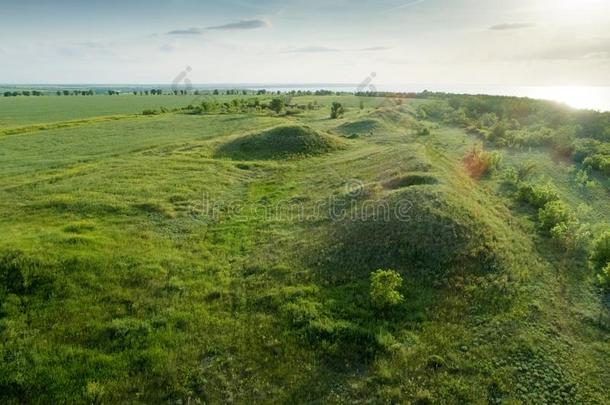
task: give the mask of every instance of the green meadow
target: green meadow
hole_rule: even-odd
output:
[[[610,391],[610,113],[581,112],[547,102],[509,98],[422,93],[417,95],[193,96],[53,96],[0,98],[0,403],[292,403],[541,404],[609,403]],[[332,103],[341,103],[339,118],[330,119]]]

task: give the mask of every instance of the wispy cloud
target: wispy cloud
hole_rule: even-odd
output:
[[[242,20],[238,22],[221,25],[217,26],[208,27],[205,29],[212,30],[249,30],[254,29],[265,28],[269,26],[269,24],[267,21],[259,19],[251,19],[249,20]]]
[[[409,0],[411,1],[406,1],[401,4],[397,6],[386,9],[380,11],[380,14],[390,13],[391,12],[396,11],[410,7],[424,2],[426,0]]]
[[[517,58],[528,60],[591,60],[610,59],[610,38],[600,39],[592,41],[564,41],[562,44],[521,55]]]
[[[176,46],[175,46],[171,44],[163,44],[158,48],[163,52],[169,53],[173,52],[177,49]]]
[[[199,28],[194,27],[192,28],[184,29],[180,29],[167,32],[166,35],[202,35],[204,31]]]
[[[390,48],[382,46],[375,46],[363,48],[355,49],[345,49],[333,48],[321,46],[304,46],[306,47],[293,48],[282,51],[282,53],[325,53],[348,52],[375,52],[389,50]]]
[[[383,51],[391,49],[391,48],[383,46],[374,46],[372,47],[362,48],[358,50],[364,52],[370,52]]]
[[[76,43],[76,45],[87,48],[94,49],[100,49],[105,47],[106,46],[102,43],[98,42],[92,42],[88,41],[86,42],[82,42]]]
[[[337,52],[341,52],[341,50],[339,49],[331,48],[320,46],[305,46],[307,47],[302,47],[298,48],[290,49],[283,51],[283,53],[322,53]]]
[[[537,25],[533,23],[505,23],[503,24],[499,24],[489,27],[489,30],[495,31],[516,30],[535,28]]]

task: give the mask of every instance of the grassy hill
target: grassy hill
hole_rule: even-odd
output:
[[[588,115],[546,103],[511,99],[428,94],[418,97],[294,96],[279,115],[260,107],[271,100],[265,96],[234,102],[224,95],[195,110],[180,96],[93,96],[72,106],[71,96],[0,100],[0,366],[0,403],[81,403],[255,403],[606,403],[610,395],[610,323],[608,296],[599,278],[600,266],[589,259],[602,249],[597,241],[610,227],[610,180],[603,170],[606,114]],[[374,287],[377,270],[391,270],[402,282]],[[331,102],[341,102],[346,111],[340,120],[328,119]],[[167,112],[143,116],[142,110],[162,107]],[[379,302],[371,293],[394,298]]]

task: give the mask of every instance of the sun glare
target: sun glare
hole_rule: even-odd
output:
[[[566,104],[574,108],[589,109],[598,109],[608,103],[608,100],[604,98],[604,91],[598,87],[576,86],[558,86],[556,87],[539,87],[531,91],[530,97],[555,101]]]

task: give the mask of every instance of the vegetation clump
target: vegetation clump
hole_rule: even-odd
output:
[[[590,259],[593,267],[598,273],[598,279],[601,286],[606,292],[610,292],[610,231],[607,231],[602,234],[594,241]]]
[[[372,305],[378,309],[383,310],[391,308],[403,302],[405,297],[398,291],[402,287],[403,280],[399,273],[393,270],[377,270],[371,274],[370,280],[371,286],[370,294]]]
[[[338,102],[333,102],[331,108],[330,118],[332,119],[336,119],[341,118],[344,114],[345,110],[342,104]]]
[[[464,164],[467,171],[471,177],[478,179],[487,174],[497,169],[501,161],[501,155],[496,152],[489,152],[485,151],[480,147],[474,146],[467,154],[464,158]]]

